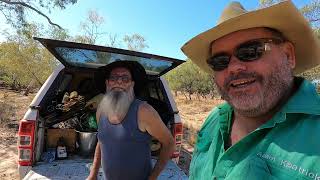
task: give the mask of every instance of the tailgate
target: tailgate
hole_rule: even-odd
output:
[[[31,171],[25,176],[24,180],[39,179],[50,179],[54,180],[71,179],[77,180],[86,179],[89,174],[89,169],[93,160],[61,160],[59,161],[55,161],[51,163],[40,163],[33,167]],[[158,178],[158,180],[168,180],[166,179],[175,180],[187,180],[188,178],[180,168],[172,161],[168,161],[166,168],[162,172]],[[102,172],[100,168],[98,179],[103,179]],[[152,159],[152,163],[155,164],[156,160]]]

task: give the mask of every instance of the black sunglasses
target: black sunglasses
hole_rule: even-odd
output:
[[[230,61],[232,55],[233,55],[239,59],[240,61],[247,62],[258,60],[263,54],[266,51],[270,50],[270,46],[268,44],[270,43],[279,44],[283,42],[283,40],[282,39],[274,38],[263,38],[259,39],[256,39],[245,42],[237,46],[234,51],[233,54],[224,53],[224,52],[216,54],[207,60],[207,64],[215,71],[221,71],[227,68]]]

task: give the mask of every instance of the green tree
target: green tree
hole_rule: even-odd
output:
[[[131,35],[125,35],[123,39],[123,40],[126,44],[127,48],[130,50],[141,51],[146,48],[148,48],[148,46],[144,37],[139,34],[135,33]]]
[[[26,12],[30,11],[34,12],[40,16],[44,17],[48,22],[48,23],[61,29],[63,28],[50,20],[49,16],[42,10],[46,10],[50,13],[53,8],[65,9],[68,5],[77,3],[77,0],[21,0],[17,1],[7,0],[0,0],[0,10],[6,19],[8,23],[9,23],[14,27],[18,29],[28,24],[28,22],[26,16]]]
[[[102,26],[105,22],[104,18],[96,11],[94,10],[90,10],[87,12],[87,16],[85,21],[80,22],[80,29],[82,30],[83,34],[79,36],[77,40],[80,40],[80,42],[90,44],[96,44],[99,39],[101,39],[102,36],[106,34],[106,32],[102,32],[101,29],[103,29]]]
[[[215,87],[214,85],[212,76],[204,72],[199,69],[196,78],[195,83],[195,87],[196,93],[204,98],[206,98],[207,95],[214,94]]]
[[[61,29],[54,26],[51,26],[46,32],[46,34],[50,37],[48,38],[59,40],[67,40],[71,39],[71,35],[70,37],[68,30],[64,29]]]
[[[38,26],[34,24],[29,24],[26,26],[15,35],[0,44],[0,66],[3,71],[2,80],[13,88],[17,90],[21,90],[27,87],[31,84],[33,84],[38,87],[41,86],[56,66],[57,62],[49,52],[30,37],[37,36],[42,36],[45,31],[42,28],[42,26]]]
[[[212,77],[208,74],[204,72],[190,60],[187,61],[187,62],[181,65],[167,74],[165,77],[168,80],[170,88],[177,94],[177,91],[180,91],[185,94],[186,98],[190,100],[192,99],[192,94],[196,94],[200,96],[205,97],[213,92],[214,92],[214,86],[212,81]]]
[[[102,30],[105,23],[104,17],[100,15],[97,11],[93,10],[89,10],[87,14],[86,18],[84,21],[80,22],[80,27],[82,34],[76,35],[73,39],[73,41],[89,44],[101,44],[106,45],[110,47],[120,47],[121,45],[119,38],[117,34],[113,34]],[[148,47],[146,40],[144,37],[137,33],[135,33],[131,35],[125,35],[122,39],[125,47],[130,50],[141,51],[146,48]]]

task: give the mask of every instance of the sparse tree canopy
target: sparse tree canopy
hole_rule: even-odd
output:
[[[2,14],[3,14],[9,24],[10,23],[13,27],[18,28],[20,28],[24,26],[28,23],[26,16],[26,15],[28,11],[32,11],[45,18],[48,22],[48,23],[61,29],[62,29],[62,27],[55,23],[51,21],[51,20],[48,15],[44,12],[42,11],[46,9],[50,13],[53,8],[56,8],[65,9],[67,5],[73,4],[77,3],[77,0],[0,0],[0,10]]]
[[[125,35],[123,39],[123,40],[126,44],[128,49],[130,50],[141,51],[146,48],[148,48],[148,44],[147,46],[146,41],[144,37],[136,33],[135,34],[129,35]]]
[[[108,34],[102,30],[102,26],[105,22],[103,16],[99,15],[97,11],[93,10],[89,10],[85,21],[80,22],[80,28],[83,33],[80,37],[79,35],[76,40],[83,43],[94,44],[95,44],[98,42],[96,41],[100,39],[104,36],[102,35]]]
[[[6,84],[17,90],[21,90],[25,88],[30,84],[34,84],[35,88],[41,86],[52,72],[52,70],[57,66],[57,62],[49,52],[32,39],[29,37],[38,36],[42,36],[47,33],[41,25],[28,24],[22,30],[18,31],[16,35],[13,35],[4,42],[0,43],[0,69],[2,69],[2,73],[0,77],[0,80]],[[48,33],[52,35],[60,34],[55,32]],[[52,38],[56,38],[53,35]]]
[[[184,93],[186,93],[186,97],[188,97],[191,101],[191,95],[193,94],[197,94],[198,96],[207,97],[205,96],[210,95],[212,96],[214,92],[215,94],[215,89],[213,84],[212,77],[208,74],[204,72],[198,67],[190,60],[187,60],[187,62],[181,65],[175,69],[171,71],[165,76],[169,83],[171,89],[176,92],[178,91]]]

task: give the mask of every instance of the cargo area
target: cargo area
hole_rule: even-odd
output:
[[[75,69],[70,69],[61,71],[44,97],[40,104],[39,108],[40,122],[38,126],[38,135],[36,141],[37,150],[35,160],[35,164],[47,163],[51,163],[64,160],[81,160],[85,161],[93,158],[97,140],[96,136],[97,132],[97,126],[95,113],[99,103],[103,96],[102,88],[97,86],[94,77],[95,71],[81,71],[81,73]],[[167,102],[162,84],[158,78],[152,78],[151,75],[148,79],[148,84],[145,85],[144,91],[136,95],[139,99],[146,101],[156,109],[163,121],[171,131],[172,124],[174,120],[174,114],[170,108],[171,107]],[[152,155],[156,157],[162,145],[157,141],[153,139],[150,143]],[[59,147],[63,147],[62,152],[64,154],[62,158],[58,155]]]

